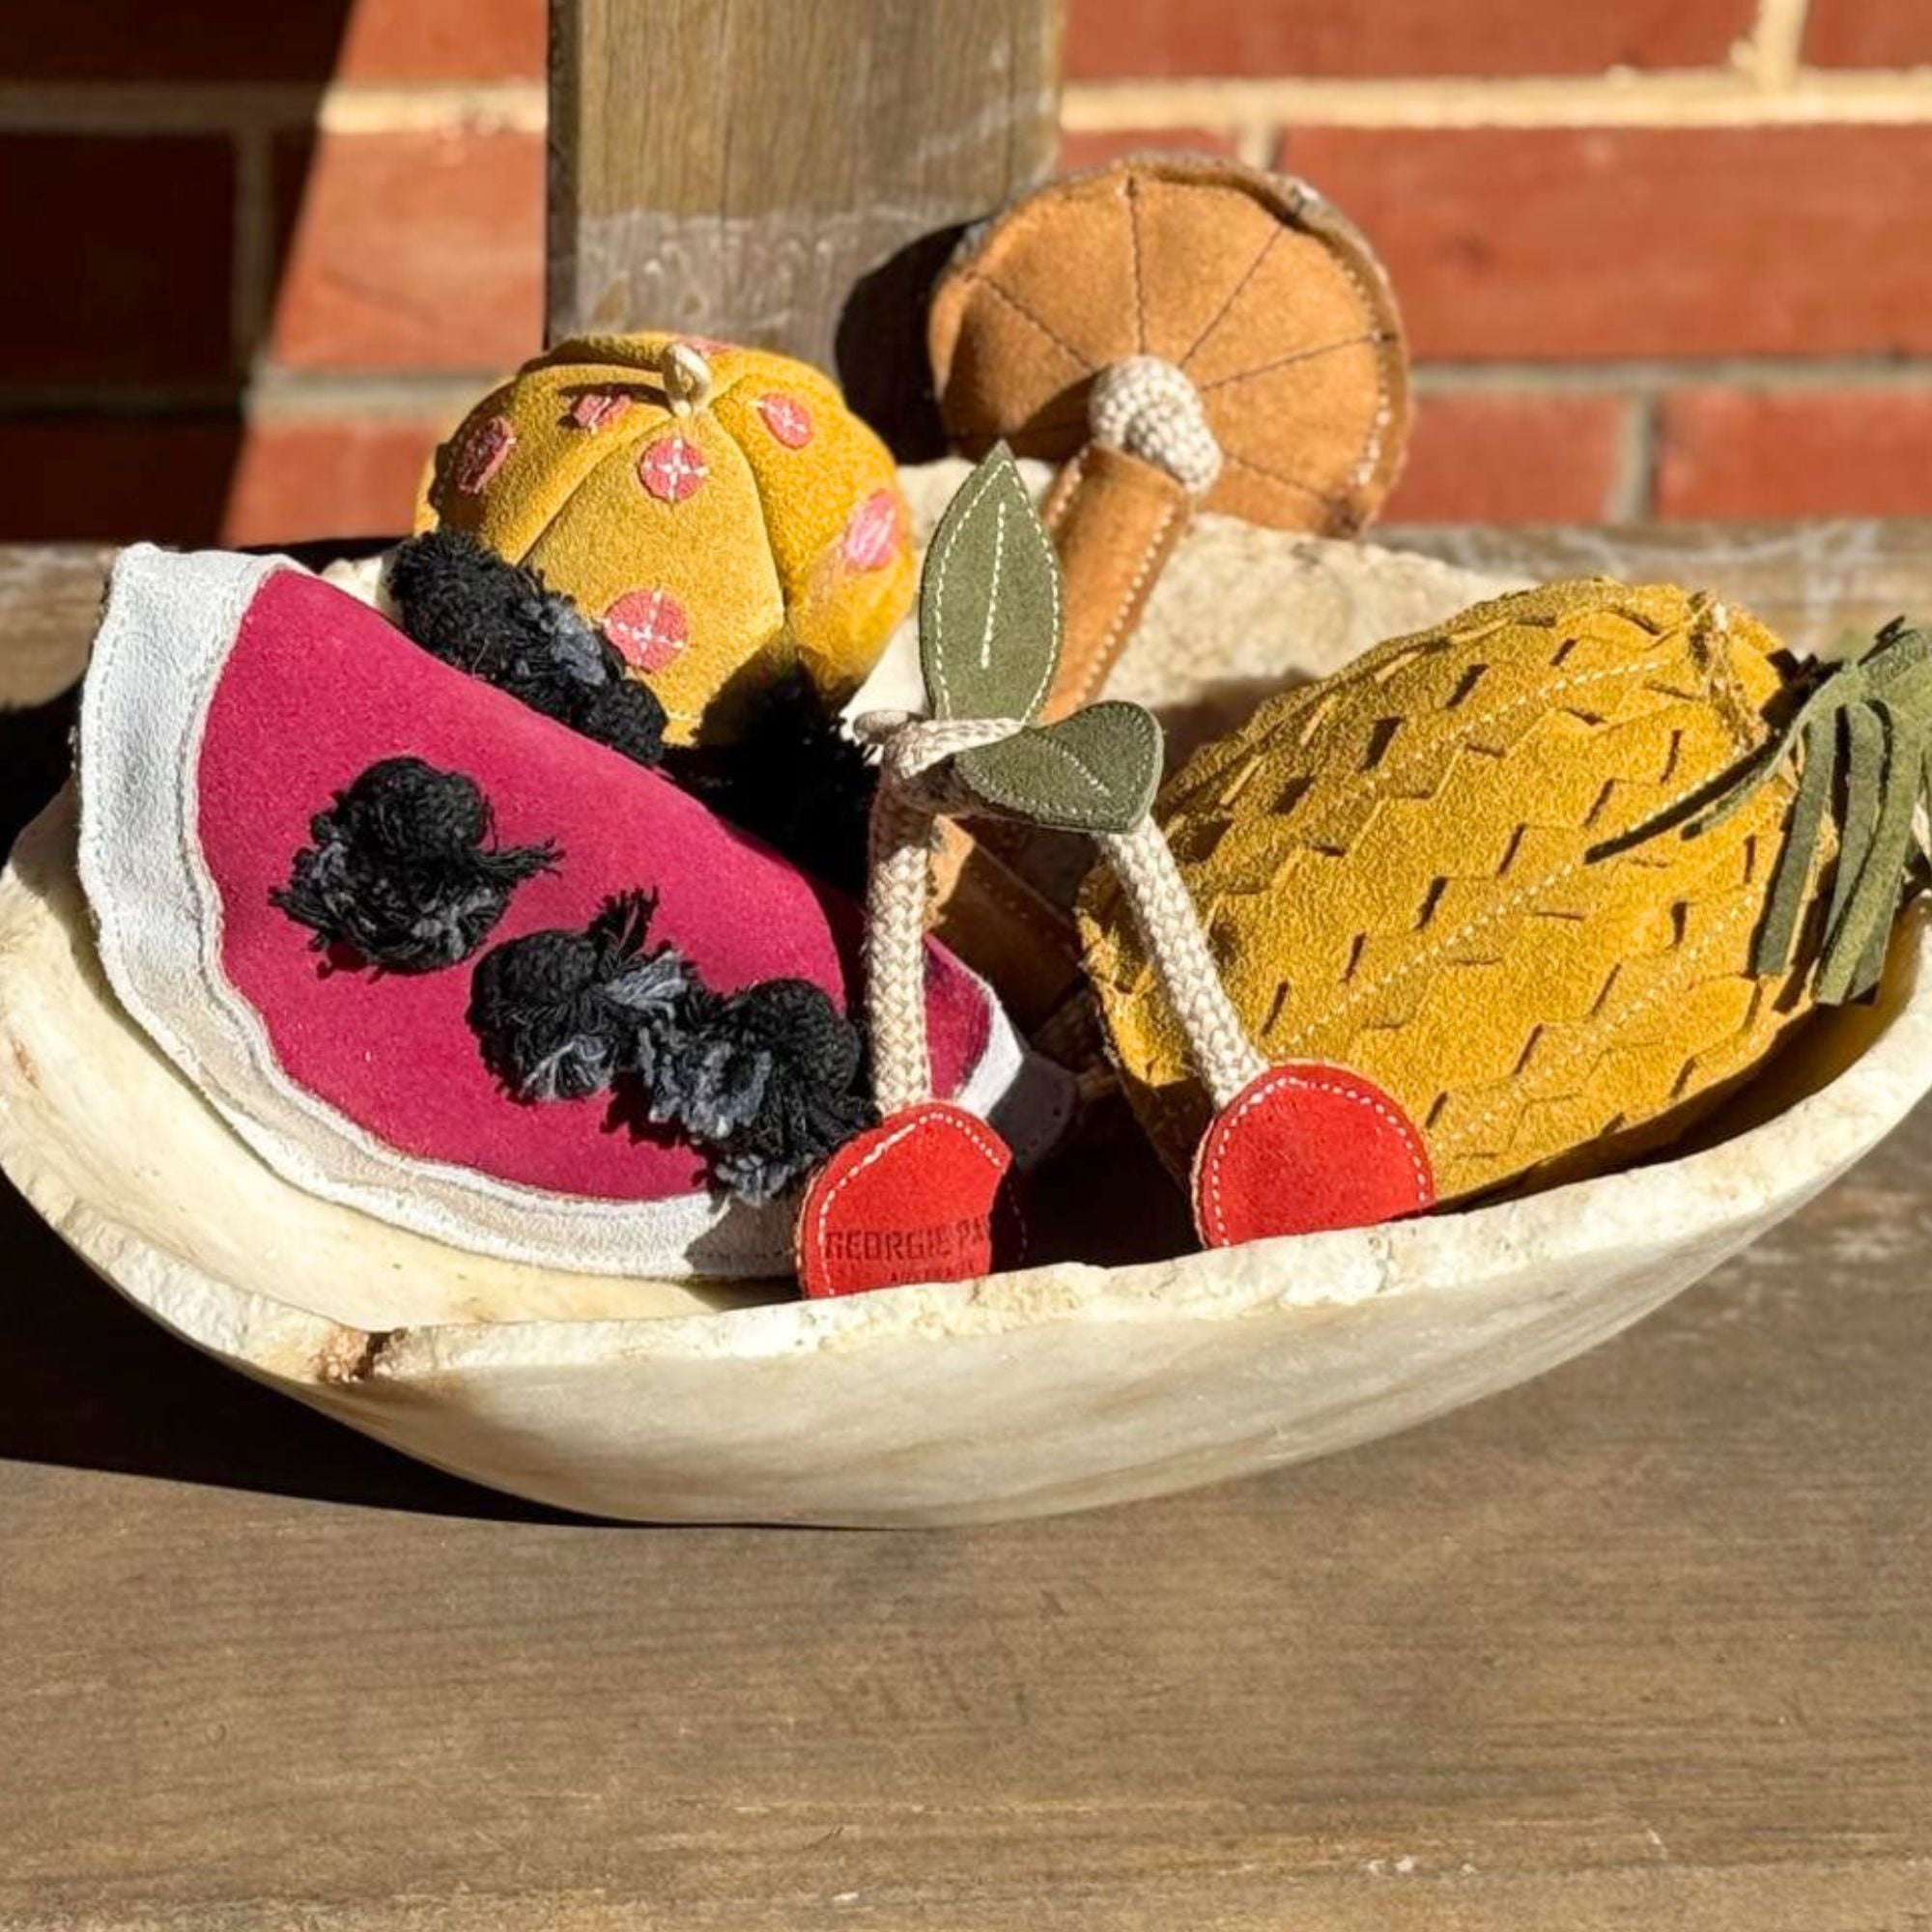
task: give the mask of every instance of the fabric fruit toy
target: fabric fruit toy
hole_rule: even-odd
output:
[[[626,746],[597,742],[549,708],[603,667],[554,607],[548,613],[560,656],[539,676],[534,641],[507,689],[440,659],[359,601],[279,557],[165,554],[143,545],[117,558],[82,696],[79,732],[80,867],[107,977],[123,1006],[193,1086],[271,1168],[312,1193],[475,1252],[578,1270],[631,1276],[781,1277],[791,1263],[796,1186],[872,1121],[856,1015],[863,935],[860,908],[720,818]],[[989,988],[935,945],[915,962],[934,1092],[975,1122],[995,1111],[1022,1154],[1057,1130],[1060,1084],[1031,1067]]]
[[[1373,518],[1401,468],[1410,414],[1404,332],[1386,278],[1366,239],[1313,187],[1217,156],[1133,156],[1038,188],[968,234],[935,288],[929,319],[930,358],[941,415],[953,444],[977,458],[997,441],[1060,466],[1042,508],[1065,576],[1065,641],[1041,716],[1050,722],[1101,693],[1197,508],[1282,530],[1350,536]],[[940,870],[938,930],[968,959],[1014,989],[1015,1014],[1048,1036],[1087,1044],[1086,1009],[1076,936],[1064,897],[1022,836],[981,828],[990,845],[950,827]]]
[[[998,444],[960,490],[935,530],[921,582],[920,644],[927,715],[869,711],[856,722],[861,735],[881,749],[881,770],[872,810],[866,965],[870,1090],[879,1122],[839,1147],[806,1188],[797,1228],[797,1271],[809,1295],[843,1294],[910,1281],[965,1278],[1017,1259],[1020,1233],[1007,1187],[1011,1155],[997,1131],[935,1098],[922,946],[934,895],[938,826],[957,815],[1085,835],[1094,840],[1119,877],[1185,1038],[1217,1093],[1240,1091],[1263,1067],[1224,992],[1168,847],[1149,815],[1163,760],[1160,727],[1150,712],[1130,703],[1104,700],[1050,720],[1044,718],[1060,667],[1065,599],[1060,563],[1007,447]]]
[[[813,368],[779,355],[661,333],[570,340],[537,358],[479,403],[437,454],[415,519],[418,531],[441,526],[474,534],[508,560],[528,564],[592,620],[665,704],[670,743],[724,742],[741,725],[745,700],[796,662],[829,699],[839,703],[864,679],[910,603],[914,571],[907,513],[889,451],[846,407],[835,384]]]
[[[1194,1175],[1198,1215],[1210,1241],[1372,1221],[1519,1183],[1579,1177],[1664,1145],[1755,1068],[1814,1004],[1855,999],[1875,985],[1901,892],[1924,875],[1913,815],[1922,803],[1932,714],[1932,637],[1894,624],[1851,663],[1800,668],[1757,621],[1709,595],[1592,581],[1540,588],[1480,606],[1434,631],[1384,643],[1340,673],[1270,699],[1242,730],[1199,753],[1164,790],[1155,808],[1238,1019],[1270,1065],[1243,1097],[1209,1088],[1116,881],[1096,873],[1082,898],[1091,969],[1131,1102],[1167,1163]],[[1221,1162],[1236,1131],[1258,1137],[1246,1159]]]

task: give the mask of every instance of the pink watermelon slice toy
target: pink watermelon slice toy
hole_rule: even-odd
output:
[[[859,993],[860,910],[718,817],[669,781],[426,653],[369,607],[283,559],[165,553],[143,545],[118,559],[84,695],[80,733],[81,868],[109,981],[126,1009],[263,1160],[308,1190],[463,1247],[548,1265],[636,1275],[771,1276],[791,1270],[795,1203],[721,1183],[719,1163],[677,1122],[625,1107],[622,1090],[548,1062],[506,1074],[503,1039],[479,1037],[477,1012],[540,952],[590,949],[634,992],[654,959],[710,1011],[758,1012],[777,1050],[801,1014],[856,1076],[856,1046],[839,1044]],[[936,1094],[1026,1153],[1049,1142],[1065,1111],[1061,1084],[1024,1052],[987,986],[934,944],[923,971]],[[475,869],[445,928],[421,928],[386,955],[366,901],[358,948],[328,934],[343,902],[341,829],[426,810],[425,798],[456,814],[444,827]],[[712,1058],[707,1092],[747,1097],[768,1063]]]

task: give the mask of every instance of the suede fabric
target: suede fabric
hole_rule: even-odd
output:
[[[1223,160],[1140,157],[1045,187],[968,235],[933,296],[928,342],[943,419],[953,441],[976,456],[1003,438],[1020,453],[1065,465],[1043,512],[1065,573],[1065,643],[1041,716],[1054,721],[1100,695],[1196,505],[1179,481],[1148,460],[1091,440],[1088,405],[1097,374],[1128,357],[1151,355],[1175,363],[1193,384],[1224,462],[1204,506],[1279,527],[1351,533],[1372,517],[1399,471],[1410,414],[1406,348],[1388,283],[1364,239],[1310,188]],[[1004,865],[961,866],[956,894],[941,899],[942,929],[962,953],[999,978],[1005,957],[1037,942],[1037,919],[1010,938],[1001,933]],[[1061,1005],[1028,984],[1028,1025]],[[1039,952],[1042,965],[1056,964],[1065,943]]]
[[[1440,1199],[1450,1201],[1532,1176],[1546,1180],[1589,1172],[1667,1141],[1760,1061],[1809,1008],[1817,933],[1803,938],[1787,972],[1758,977],[1751,946],[1797,786],[1781,769],[1731,818],[1694,838],[1652,821],[1701,795],[1762,746],[1787,683],[1776,640],[1745,613],[1677,588],[1589,582],[1555,585],[1477,607],[1441,629],[1383,644],[1334,677],[1276,696],[1238,733],[1200,753],[1163,791],[1156,812],[1205,923],[1228,990],[1254,1040],[1272,1061],[1320,1061],[1375,1083],[1422,1132]],[[1096,873],[1082,897],[1090,963],[1130,1096],[1162,1155],[1183,1175],[1209,1117],[1178,1027],[1112,880]]]
[[[614,1129],[606,1101],[518,1105],[496,1088],[466,1020],[471,966],[416,976],[336,970],[307,948],[307,933],[269,902],[308,836],[307,818],[375,760],[405,753],[472,778],[491,803],[503,842],[556,841],[558,868],[519,886],[489,945],[550,926],[582,927],[611,895],[639,888],[659,895],[652,936],[673,942],[718,992],[779,977],[805,978],[849,1009],[859,994],[858,909],[719,821],[676,786],[428,657],[368,609],[304,574],[273,573],[251,603],[208,708],[196,775],[201,853],[218,898],[212,911],[223,974],[258,1014],[279,1065],[298,1087],[407,1156],[453,1164],[519,1185],[608,1200],[660,1200],[705,1186],[703,1160],[676,1139]],[[978,988],[955,963],[934,951],[928,974],[929,1018],[939,1091],[952,1094],[986,1043],[989,1012]]]
[[[1001,1001],[1016,1025],[1027,1034],[1065,1007],[1083,982],[1079,940],[1070,916],[954,819],[939,826],[933,867],[933,934],[1000,990]]]
[[[1132,454],[1091,443],[1080,450],[1062,471],[1043,509],[1065,573],[1066,636],[1061,668],[1044,713],[1054,719],[1092,700],[1137,627],[1148,597],[1188,525],[1193,506],[1183,487],[1173,477]]]
[[[835,384],[810,366],[766,352],[701,343],[714,386],[694,410],[674,410],[660,368],[671,335],[590,337],[560,345],[483,399],[436,456],[417,512],[418,529],[442,522],[473,532],[509,559],[530,563],[604,627],[668,709],[672,742],[722,742],[733,735],[741,700],[796,657],[828,695],[840,701],[863,679],[909,605],[915,577],[908,518],[889,451],[846,408]]]
[[[1270,1237],[1370,1225],[1424,1211],[1436,1198],[1425,1145],[1419,1132],[1386,1094],[1345,1069],[1310,1063],[1296,1063],[1268,1069],[1216,1117],[1201,1145],[1194,1171],[1195,1222],[1206,1245],[1221,1247]]]
[[[1003,437],[1021,454],[1065,463],[1088,441],[1087,394],[1096,371],[1136,354],[1175,362],[1194,382],[1227,463],[1203,506],[1280,527],[1347,534],[1371,517],[1399,470],[1410,407],[1401,323],[1382,271],[1360,233],[1307,185],[1220,160],[1143,156],[1047,186],[970,236],[934,296],[928,336],[945,425],[955,442],[975,455]]]
[[[917,1282],[972,1279],[1016,1262],[1018,1234],[1008,1194],[1011,1153],[981,1122],[955,1107],[929,1102],[897,1115],[842,1147],[813,1179],[800,1211],[796,1271],[808,1296],[834,1296]]]

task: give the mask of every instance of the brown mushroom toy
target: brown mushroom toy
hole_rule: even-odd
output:
[[[1066,577],[1066,643],[1049,717],[1094,696],[1134,628],[1149,592],[1197,506],[1286,530],[1350,535],[1371,520],[1399,471],[1410,417],[1406,359],[1399,317],[1384,274],[1364,238],[1311,187],[1225,159],[1136,157],[1043,187],[969,236],[935,292],[928,331],[941,414],[953,443],[977,457],[996,442],[1063,466],[1043,510]]]

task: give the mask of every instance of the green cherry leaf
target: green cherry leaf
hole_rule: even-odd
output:
[[[1055,676],[1061,645],[1061,576],[1058,558],[1031,502],[1010,451],[1002,442],[977,467],[943,514],[928,550],[922,580],[920,620],[922,666],[931,716],[942,719],[1031,718],[1037,714]]]
[[[1049,726],[1033,726],[1011,737],[956,754],[952,769],[983,808],[996,814],[1056,829],[1094,833],[1126,833],[1146,815],[1153,800],[1162,767],[1162,735],[1154,718],[1137,704],[1112,701],[1094,704]]]

